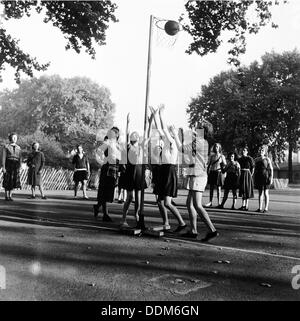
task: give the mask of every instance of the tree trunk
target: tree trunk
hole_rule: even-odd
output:
[[[288,155],[288,173],[289,183],[293,183],[293,176],[292,159],[292,153],[293,151],[292,144],[289,144]]]

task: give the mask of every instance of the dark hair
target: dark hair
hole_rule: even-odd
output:
[[[35,144],[40,144],[37,142],[33,142],[31,146],[33,150]]]
[[[105,136],[103,140],[104,141],[108,139],[108,136]]]
[[[219,147],[219,153],[222,154],[222,148],[220,143],[215,143],[212,147],[212,148],[213,153],[218,145]]]
[[[79,147],[83,147],[81,144],[77,144],[76,147],[77,150]]]
[[[114,127],[111,128],[112,132],[113,130],[117,136],[117,141],[119,138],[119,128],[114,126]]]
[[[248,150],[246,151],[249,152],[249,149],[247,145],[246,145],[242,147],[242,151],[244,150]]]
[[[17,133],[15,132],[13,132],[9,134],[8,137],[9,141],[11,141],[12,137],[12,136],[16,135],[17,137]]]
[[[204,120],[200,122],[199,122],[196,127],[198,129],[203,129],[204,131],[204,137],[203,137],[206,141],[209,138],[211,138],[213,134],[213,127],[211,123],[205,120]]]
[[[230,160],[231,155],[234,155],[234,160],[236,161],[237,160],[237,156],[236,152],[232,151],[230,152],[229,152],[227,156],[228,160]]]

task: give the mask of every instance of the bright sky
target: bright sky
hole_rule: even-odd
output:
[[[42,23],[41,18],[37,15],[17,21],[13,20],[3,23],[8,31],[20,40],[21,47],[37,58],[42,63],[50,61],[51,65],[45,74],[58,74],[63,77],[85,76],[110,89],[112,99],[116,106],[115,124],[125,131],[126,113],[131,112],[132,129],[143,131],[146,79],[148,40],[150,14],[162,18],[176,20],[184,10],[184,0],[114,0],[119,5],[116,14],[120,22],[111,25],[107,32],[107,46],[97,47],[96,60],[92,60],[87,54],[83,53],[79,55],[72,51],[65,51],[65,41],[61,33],[49,24]],[[162,103],[166,105],[166,115],[170,124],[183,127],[188,127],[186,109],[191,98],[196,96],[200,91],[202,85],[207,83],[211,77],[231,67],[226,63],[228,47],[225,43],[216,53],[203,57],[195,55],[188,55],[184,52],[188,45],[190,38],[185,32],[180,32],[176,42],[172,49],[161,48],[156,46],[155,36],[153,43],[153,49],[150,102],[154,106]],[[300,0],[290,0],[288,4],[275,7],[273,11],[275,23],[279,24],[279,29],[264,28],[256,35],[247,38],[247,52],[241,59],[243,64],[248,64],[255,60],[259,60],[264,53],[272,50],[279,52],[300,48]],[[9,67],[3,75],[3,81],[0,85],[0,89],[15,87],[13,71]]]

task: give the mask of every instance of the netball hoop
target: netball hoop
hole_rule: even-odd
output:
[[[175,44],[178,38],[179,32],[183,30],[183,27],[177,21],[153,17],[153,24],[154,28],[153,33],[154,33],[155,43],[157,47],[172,48]]]

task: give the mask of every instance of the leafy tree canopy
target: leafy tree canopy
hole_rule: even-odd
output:
[[[118,22],[114,14],[117,6],[109,0],[101,1],[7,1],[1,0],[0,5],[4,6],[4,11],[2,15],[5,20],[14,19],[19,19],[26,15],[28,17],[35,11],[44,17],[43,21],[46,23],[52,22],[53,26],[59,28],[67,41],[66,49],[72,48],[79,54],[83,47],[92,58],[95,58],[95,50],[93,41],[99,45],[104,45],[106,40],[106,31],[110,22]],[[12,66],[15,70],[15,80],[20,83],[21,71],[32,78],[34,70],[44,70],[48,67],[49,63],[41,64],[34,58],[20,48],[17,40],[11,37],[7,32],[4,27],[0,25],[0,41],[1,45],[0,52],[0,74],[4,69],[6,64]]]
[[[280,54],[274,52],[263,55],[261,64],[255,61],[250,66],[241,68],[237,71],[222,72],[211,79],[208,85],[202,86],[201,94],[197,97],[193,98],[187,110],[190,116],[189,121],[191,125],[204,119],[210,121],[214,127],[214,140],[222,143],[226,151],[229,151],[247,144],[250,148],[251,153],[255,155],[260,144],[265,143],[269,144],[275,158],[281,159],[288,143],[291,149],[295,151],[299,148],[300,125],[300,53],[296,50]]]
[[[76,77],[68,79],[64,79],[56,75],[52,76],[44,76],[23,81],[17,89],[0,91],[0,136],[6,138],[9,132],[15,131],[21,136],[26,135],[31,135],[37,132],[42,133],[54,139],[61,144],[62,148],[65,152],[70,151],[79,143],[92,152],[98,133],[112,126],[115,107],[110,97],[110,91],[105,87],[101,87],[89,79],[84,77]]]
[[[212,52],[216,52],[222,42],[221,38],[226,30],[234,35],[227,41],[232,44],[229,54],[228,62],[238,66],[240,65],[238,57],[246,51],[246,34],[256,34],[264,26],[271,22],[272,18],[271,7],[280,3],[279,0],[273,1],[220,1],[187,1],[185,5],[187,13],[182,15],[180,20],[182,21],[184,29],[193,37],[193,41],[190,45],[187,51],[188,54],[196,53],[202,56]],[[253,20],[249,14],[251,12],[255,12],[256,16]],[[277,28],[276,24],[272,23],[272,27]],[[283,1],[285,4],[287,1]]]

